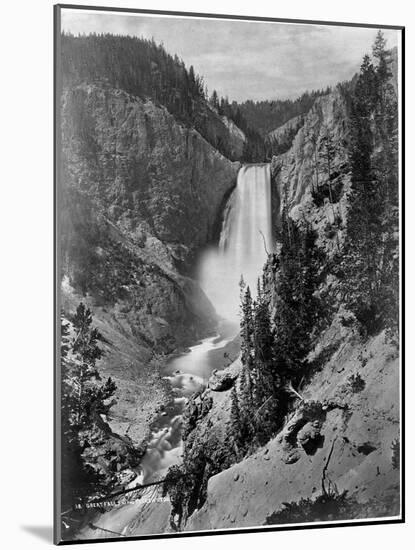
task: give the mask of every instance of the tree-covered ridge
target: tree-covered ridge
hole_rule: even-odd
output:
[[[203,78],[195,73],[193,66],[187,68],[184,63],[178,56],[167,53],[163,46],[152,40],[129,36],[106,34],[73,35],[62,33],[62,73],[64,86],[75,85],[84,82],[105,82],[112,86],[144,99],[149,98],[157,104],[165,106],[169,112],[185,125],[193,127],[210,143],[224,155],[232,160],[242,160],[252,162],[264,160],[263,140],[246,122],[240,112],[229,109],[220,109],[216,115],[208,105],[206,88]],[[233,120],[247,136],[242,159],[235,157],[229,143],[229,130],[219,116],[226,116]]]
[[[247,162],[260,162],[269,160],[271,152],[269,145],[262,135],[257,131],[254,124],[248,122],[242,112],[241,106],[235,101],[230,102],[228,97],[219,97],[215,89],[209,98],[209,102],[211,106],[220,116],[224,116],[231,120],[244,132],[246,139],[243,154],[243,159]]]
[[[163,47],[154,41],[135,37],[107,34],[94,34],[74,36],[63,32],[62,37],[62,72],[64,85],[85,81],[97,81],[106,80],[112,85],[140,97],[149,97],[165,105],[185,122],[190,123],[194,122],[196,103],[204,97],[204,86],[203,79],[196,75],[192,66],[188,70],[180,59],[167,53]]]
[[[255,129],[259,134],[265,138],[268,133],[285,124],[288,120],[308,112],[317,98],[330,93],[331,89],[327,88],[325,89],[306,92],[296,99],[274,100],[258,101],[248,100],[238,105],[240,112],[251,128]]]

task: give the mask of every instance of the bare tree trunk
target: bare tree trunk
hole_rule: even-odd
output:
[[[334,447],[337,437],[336,435],[332,443],[330,451],[323,469],[322,476],[322,491],[325,496],[329,496],[329,494],[326,489],[325,483],[326,479],[326,473],[333,453]]]
[[[294,394],[302,401],[304,401],[303,395],[302,397],[294,388],[293,389],[292,382],[290,382],[286,385],[286,389],[290,392]]]

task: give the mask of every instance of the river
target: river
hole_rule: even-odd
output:
[[[146,452],[140,466],[140,474],[137,480],[132,481],[131,487],[136,483],[147,483],[163,477],[171,465],[180,463],[182,451],[181,429],[182,421],[182,413],[188,398],[199,389],[206,387],[212,372],[217,369],[222,369],[228,364],[223,354],[233,349],[232,343],[238,331],[238,324],[222,321],[218,325],[216,334],[203,339],[184,353],[171,358],[166,366],[164,374],[172,389],[174,398],[158,416],[153,426],[153,433]]]

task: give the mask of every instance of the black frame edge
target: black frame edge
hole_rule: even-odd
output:
[[[139,9],[131,8],[79,5],[73,4],[56,4],[62,9],[75,9],[93,11],[100,11],[120,13],[139,13],[153,15],[166,15],[171,16],[194,17],[235,20],[243,21],[272,22],[300,24],[329,25],[336,26],[359,27],[379,29],[380,28],[394,30],[401,30],[406,27],[399,25],[385,25],[377,24],[331,21],[327,21],[300,19],[278,18],[259,16],[235,15],[216,13],[188,12],[165,10]]]
[[[53,471],[54,485],[53,496],[53,543],[57,545],[62,543],[61,536],[61,524],[60,520],[61,508],[61,475],[60,400],[61,394],[60,371],[60,308],[60,286],[58,280],[60,270],[59,265],[59,235],[58,212],[59,190],[59,173],[60,157],[59,153],[60,103],[61,85],[59,75],[61,20],[61,6],[53,5],[53,61],[54,65],[53,84],[53,164],[53,174],[54,178],[53,189],[53,203],[54,207],[53,220],[53,260],[54,268],[53,279],[54,289],[53,304],[54,318],[53,381],[53,406],[54,414],[53,425],[54,435],[53,448],[54,452]]]
[[[400,110],[401,122],[401,156],[400,160],[401,164],[401,209],[400,213],[401,219],[401,247],[400,251],[401,257],[401,301],[400,305],[401,325],[401,347],[400,351],[401,367],[401,407],[402,415],[400,420],[401,426],[401,485],[400,489],[401,493],[401,512],[402,522],[405,523],[406,507],[406,455],[405,451],[406,437],[406,423],[405,378],[405,282],[405,225],[406,221],[405,206],[405,156],[406,138],[405,134],[406,130],[405,125],[405,97],[406,92],[405,85],[405,65],[406,61],[405,54],[405,26],[401,30],[401,106]]]

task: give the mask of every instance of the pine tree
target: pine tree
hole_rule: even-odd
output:
[[[380,268],[378,288],[379,300],[383,305],[381,316],[388,329],[396,334],[398,328],[399,312],[398,307],[399,295],[399,179],[398,105],[397,96],[391,81],[392,73],[390,69],[391,61],[391,52],[387,49],[384,35],[380,30],[377,35],[373,49],[373,56],[376,62],[377,92],[378,101],[375,107],[375,142],[380,145],[374,148],[373,160],[374,172],[383,189],[383,210],[380,220],[381,230],[379,235],[380,247]]]
[[[374,68],[368,56],[365,56],[356,86],[352,105],[351,124],[351,152],[350,157],[352,173],[352,193],[348,212],[347,233],[344,261],[346,268],[345,287],[349,283],[352,287],[346,292],[349,305],[363,323],[369,323],[369,319],[374,317],[374,293],[375,275],[377,267],[377,248],[375,244],[375,233],[379,228],[378,224],[381,207],[381,190],[374,176],[371,162],[374,140],[370,118],[376,99],[376,77]]]
[[[352,104],[350,157],[352,173],[352,190],[348,212],[347,235],[342,264],[343,277],[342,286],[346,303],[355,314],[364,332],[375,333],[385,323],[392,328],[396,326],[398,315],[397,311],[399,262],[398,253],[398,189],[397,104],[388,69],[388,54],[382,33],[378,33],[373,50],[377,66],[373,65],[369,56],[365,56],[355,88]]]
[[[379,93],[379,97],[381,105],[384,101],[384,95],[386,86],[392,74],[389,68],[390,58],[390,53],[386,47],[386,40],[382,31],[379,30],[376,37],[372,50],[373,56],[377,63],[377,71],[376,71],[379,84],[380,84]]]
[[[310,350],[313,329],[317,324],[321,314],[320,300],[314,295],[319,283],[319,269],[323,262],[322,253],[316,246],[316,234],[311,228],[301,229],[290,220],[288,216],[283,210],[282,223],[282,243],[276,280],[276,287],[278,298],[276,309],[273,321],[275,346],[274,350],[276,370],[279,376],[294,380],[301,376],[306,365],[306,357]]]
[[[321,155],[322,155],[325,168],[327,175],[327,183],[329,195],[329,201],[331,205],[332,215],[333,216],[332,223],[334,225],[338,225],[341,221],[341,217],[339,213],[335,211],[334,204],[335,200],[333,194],[332,183],[333,165],[337,151],[338,152],[339,148],[334,141],[331,133],[326,126],[323,130],[323,135],[320,140]],[[337,248],[340,249],[338,234],[336,231],[337,239]],[[317,178],[318,176],[318,167],[317,169]]]
[[[105,341],[99,331],[91,325],[93,321],[91,311],[81,303],[77,309],[75,315],[71,318],[71,322],[62,317],[61,327],[61,376],[62,386],[61,409],[62,457],[62,499],[65,506],[70,506],[78,499],[88,496],[98,491],[111,488],[101,485],[102,477],[92,465],[84,460],[83,451],[94,446],[94,437],[91,429],[98,414],[107,414],[113,403],[109,401],[116,391],[116,385],[110,377],[102,384],[98,384],[101,379],[96,363],[104,353],[97,343]]]
[[[77,358],[72,374],[78,389],[77,393],[76,406],[78,416],[77,423],[81,424],[88,421],[88,418],[91,413],[91,408],[97,401],[97,387],[93,382],[102,380],[96,366],[96,361],[102,357],[103,353],[102,349],[98,346],[98,342],[102,341],[102,336],[96,328],[92,328],[92,312],[81,303],[80,303],[72,320],[75,331],[75,336],[72,345],[73,351]]]
[[[252,377],[250,368],[246,365],[244,363],[240,377],[240,397],[239,404],[241,420],[241,439],[243,443],[244,449],[246,449],[253,437],[254,433],[254,425],[253,423],[254,411]]]
[[[275,392],[273,373],[274,375],[273,362],[273,351],[274,341],[271,326],[268,304],[262,295],[260,294],[259,300],[256,304],[254,310],[254,333],[253,337],[254,357],[254,404],[257,409]]]
[[[243,422],[241,416],[241,412],[239,404],[239,400],[235,386],[233,386],[231,394],[230,429],[230,435],[232,440],[234,444],[234,449],[237,459],[240,457],[244,442],[243,439]]]
[[[218,109],[219,103],[218,96],[216,90],[213,90],[210,100],[210,104],[211,104],[213,108]]]
[[[253,314],[253,306],[251,294],[249,286],[247,286],[243,296],[241,307],[241,321],[240,325],[241,345],[242,362],[250,368],[252,367],[253,363],[252,361],[253,357],[253,335],[254,331]]]

